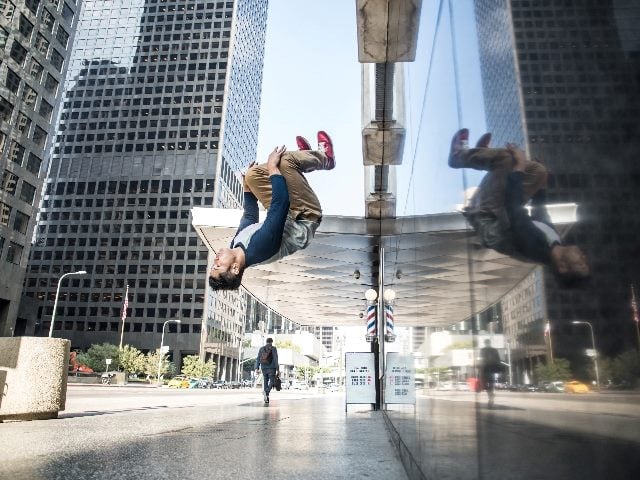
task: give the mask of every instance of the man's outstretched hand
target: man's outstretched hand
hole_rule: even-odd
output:
[[[267,162],[267,168],[269,176],[274,175],[280,175],[281,173],[279,167],[282,155],[287,151],[285,146],[280,147],[276,147],[273,152],[270,153]]]

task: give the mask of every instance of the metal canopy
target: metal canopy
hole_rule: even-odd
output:
[[[260,300],[284,316],[302,325],[325,326],[347,326],[362,325],[364,321],[360,316],[365,307],[364,291],[377,285],[380,245],[385,249],[385,288],[392,288],[396,293],[394,316],[397,326],[447,326],[470,317],[472,296],[476,313],[493,304],[525,277],[534,266],[480,247],[459,213],[441,214],[378,220],[355,217],[328,216],[324,218],[310,246],[278,262],[250,267],[244,273],[243,286]],[[194,208],[192,224],[207,247],[214,252],[230,243],[242,214],[240,210]],[[552,205],[549,210],[554,223],[567,225],[575,221],[576,204]]]

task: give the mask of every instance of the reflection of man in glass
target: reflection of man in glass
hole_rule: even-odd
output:
[[[487,171],[464,213],[485,247],[490,248],[510,256],[522,257],[526,260],[551,266],[555,274],[563,280],[568,281],[588,277],[589,268],[583,253],[577,246],[565,245],[551,222],[545,207],[545,189],[547,181],[547,172],[544,166],[538,162],[527,159],[525,152],[513,144],[508,144],[503,148],[489,148],[491,133],[484,134],[477,143],[476,148],[468,149],[469,130],[463,128],[453,136],[448,165],[453,168],[470,168]],[[525,205],[531,199],[531,217],[527,211]]]
[[[501,371],[501,363],[499,354],[497,350],[491,346],[491,341],[487,338],[484,342],[485,346],[480,350],[480,380],[482,388],[487,391],[489,408],[493,407],[495,396],[494,388],[495,384],[495,375]]]

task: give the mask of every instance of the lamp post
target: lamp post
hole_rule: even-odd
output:
[[[181,320],[177,319],[179,320],[168,320],[163,323],[163,325],[159,355],[158,366],[157,383],[160,384],[160,378],[162,362],[163,349],[164,345],[163,346],[164,338],[165,328],[168,323],[176,323],[180,324]]]
[[[49,333],[49,337],[52,337],[54,328],[55,317],[57,308],[58,298],[60,287],[63,279],[70,275],[82,275],[87,273],[86,271],[83,270],[75,272],[71,272],[64,274],[60,277],[58,282],[52,315],[50,328]]]
[[[597,357],[597,352],[595,344],[595,340],[594,331],[591,323],[587,321],[572,321],[572,324],[584,324],[588,326],[590,330],[592,342],[592,346],[594,354],[594,364],[596,379],[596,386],[599,392],[600,388],[600,384],[598,364]]]

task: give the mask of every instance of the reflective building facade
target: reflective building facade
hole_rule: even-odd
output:
[[[73,0],[2,0],[0,4],[0,169],[2,173],[2,183],[0,187],[0,336],[26,335],[29,331],[28,319],[19,311],[20,299],[43,180],[47,169],[45,152],[53,137],[56,114],[77,21],[76,13],[80,3]]]
[[[640,204],[638,189],[640,173],[636,159],[640,153],[640,130],[637,119],[640,114],[640,42],[632,24],[640,18],[640,7],[636,1],[479,1],[475,2],[488,130],[495,132],[496,145],[512,140],[525,145],[531,156],[541,159],[550,172],[548,198],[549,203],[575,202],[579,207],[579,222],[569,234],[569,241],[582,246],[589,258],[593,275],[590,284],[578,290],[559,289],[551,275],[545,276],[547,313],[557,353],[572,359],[576,363],[584,363],[584,344],[589,331],[572,325],[572,321],[592,321],[603,353],[614,354],[637,344],[631,309],[631,285],[637,282],[640,267],[637,211]],[[541,317],[536,327],[542,330],[544,323]],[[513,126],[505,130],[504,122]]]
[[[195,205],[238,204],[243,194],[236,178],[230,174],[229,166],[248,162],[255,157],[267,1],[114,1],[84,1],[50,163],[24,295],[38,301],[36,333],[49,331],[58,277],[67,272],[86,270],[88,274],[67,278],[68,293],[61,288],[54,329],[55,335],[71,339],[72,348],[85,349],[98,342],[118,343],[125,292],[128,286],[128,308],[123,341],[146,352],[158,348],[165,320],[180,319],[181,323],[167,324],[165,343],[171,344],[171,357],[178,366],[183,355],[197,354],[211,327],[202,328],[206,308],[205,287],[208,256],[189,224],[189,210]],[[218,334],[237,347],[242,330],[242,320],[229,312]],[[219,187],[221,201],[214,200],[214,183],[225,183]]]

